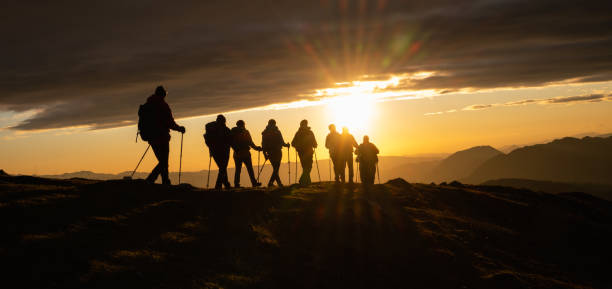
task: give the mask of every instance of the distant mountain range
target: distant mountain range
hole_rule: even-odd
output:
[[[548,192],[561,192],[580,191],[602,196],[612,195],[608,190],[612,183],[612,133],[597,137],[588,136],[581,138],[568,137],[541,144],[526,146],[518,148],[504,147],[505,150],[512,149],[507,154],[490,146],[479,146],[456,152],[445,158],[433,155],[421,157],[381,156],[379,164],[381,182],[400,177],[412,182],[430,183],[449,182],[457,180],[463,183],[521,187]],[[132,173],[127,171],[117,174],[101,174],[87,171],[55,175],[47,175],[42,177],[63,179],[80,178],[103,180],[120,179]],[[330,180],[330,162],[322,155],[310,176],[315,181],[326,181]],[[206,187],[208,171],[182,172],[181,182],[200,187]],[[295,159],[291,161],[291,181],[289,179],[287,162],[282,164],[280,175],[285,184],[294,183],[296,174]],[[266,165],[261,174],[260,181],[265,185],[271,173],[270,165]],[[250,186],[250,181],[244,168],[241,175],[241,186]],[[211,170],[209,186],[213,187],[217,174],[217,170]],[[178,172],[172,172],[170,176],[173,183],[178,183]],[[146,178],[147,172],[137,172],[133,178]],[[229,169],[230,182],[233,183],[234,168]],[[297,175],[301,174],[301,170],[298,166]],[[357,166],[354,172],[357,176]]]
[[[470,176],[462,180],[469,183],[481,183],[489,180],[505,178],[526,179],[572,183],[589,183],[612,184],[612,138],[586,137],[581,139],[571,138],[565,138],[544,144],[529,146],[517,149],[506,155],[502,154],[493,157],[474,170]]]

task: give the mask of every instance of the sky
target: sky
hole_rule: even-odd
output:
[[[455,1],[327,0],[305,1],[108,1],[3,1],[0,5],[0,33],[4,39],[0,51],[0,167],[9,173],[46,174],[84,170],[115,173],[132,169],[147,145],[135,140],[138,105],[143,103],[159,84],[168,88],[167,99],[179,124],[185,125],[183,170],[206,170],[209,157],[202,138],[204,124],[224,112],[230,125],[243,118],[257,144],[267,120],[274,117],[288,142],[302,119],[308,119],[319,142],[323,144],[329,122],[348,126],[359,141],[366,133],[381,149],[382,155],[411,155],[449,153],[477,145],[505,146],[535,143],[571,135],[612,132],[612,1]],[[180,134],[172,133],[170,170],[177,170]],[[147,157],[141,170],[148,170],[155,164],[152,156]],[[318,148],[318,157],[327,158],[326,150]]]

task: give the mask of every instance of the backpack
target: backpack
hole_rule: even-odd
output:
[[[218,134],[216,122],[210,122],[205,125],[205,131],[204,136],[205,142],[208,147],[212,147],[210,146],[214,145],[215,137]]]
[[[138,112],[139,119],[138,124],[138,130],[141,137],[143,141],[148,141],[152,139],[155,135],[156,125],[156,117],[155,106],[151,103],[147,102],[144,104],[140,105]]]
[[[231,132],[232,138],[232,139],[231,145],[235,152],[245,147],[247,147],[250,142],[249,134],[247,130],[241,130],[233,128]]]
[[[282,144],[278,144],[280,143],[277,134],[276,130],[268,129],[267,129],[262,132],[262,146],[264,150],[269,151],[276,150],[282,147]]]

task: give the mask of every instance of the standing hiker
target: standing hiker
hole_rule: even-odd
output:
[[[361,181],[365,185],[373,185],[375,180],[376,166],[378,159],[379,150],[374,144],[369,142],[369,138],[367,135],[363,137],[363,143],[359,145],[355,152],[357,156],[356,160],[359,164]]]
[[[179,126],[174,119],[170,107],[165,101],[167,93],[163,86],[157,86],[155,93],[148,98],[146,103],[140,106],[139,111],[139,119],[138,128],[142,139],[150,144],[158,161],[158,163],[146,179],[147,182],[154,183],[161,173],[162,183],[166,185],[171,185],[168,170],[169,147],[170,135],[170,129],[184,133],[186,131],[184,126]]]
[[[340,134],[338,149],[338,156],[340,163],[340,178],[343,183],[346,181],[345,176],[345,169],[348,165],[348,171],[349,183],[353,183],[353,177],[354,173],[353,168],[353,148],[359,147],[353,135],[349,134],[347,127],[343,127],[341,136]]]
[[[226,118],[221,114],[217,116],[216,121],[207,123],[205,127],[205,135],[204,133],[205,142],[209,149],[210,155],[215,161],[219,170],[215,186],[217,190],[222,189],[223,185],[227,189],[231,188],[228,178],[227,170],[230,154],[230,147],[231,141],[230,130],[226,125]]]
[[[283,185],[280,178],[279,173],[280,166],[282,158],[282,147],[290,147],[289,143],[286,144],[280,131],[276,125],[276,121],[274,119],[270,119],[265,129],[262,133],[262,145],[264,156],[265,158],[270,160],[273,170],[271,177],[268,183],[268,186],[272,186],[276,180],[278,186],[282,187]]]
[[[313,157],[314,149],[318,146],[314,135],[308,124],[308,120],[303,120],[300,122],[300,126],[293,139],[291,145],[295,148],[299,155],[300,161],[302,168],[302,174],[300,178],[299,183],[303,185],[306,185],[311,183],[310,173],[312,169],[313,161]]]
[[[340,138],[340,134],[338,133],[334,124],[330,124],[328,128],[330,132],[326,138],[325,145],[329,152],[330,158],[333,164],[334,178],[336,182],[339,182],[341,173],[340,172],[341,165],[339,159],[338,153],[338,149]]]
[[[235,172],[234,181],[235,188],[240,188],[240,177],[242,165],[244,163],[250,178],[253,187],[258,187],[262,185],[256,180],[253,169],[250,151],[250,147],[261,152],[261,147],[255,145],[252,140],[250,133],[245,127],[245,123],[242,119],[236,122],[236,127],[232,128],[230,132],[231,138],[232,140],[231,145],[234,151]]]

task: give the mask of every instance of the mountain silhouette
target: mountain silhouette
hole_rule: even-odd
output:
[[[243,189],[227,191],[201,190],[188,185],[172,186],[149,184],[142,180],[120,180],[102,181],[78,179],[65,180],[20,176],[0,176],[0,224],[3,229],[0,241],[0,258],[5,284],[19,284],[20,288],[411,288],[610,288],[612,281],[606,262],[612,258],[612,203],[581,193],[548,194],[502,187],[462,185],[434,185],[412,184],[399,178],[364,191],[361,186],[338,186],[328,182],[304,186],[296,185],[278,189]]]
[[[612,137],[603,138],[597,137],[587,137],[579,139],[569,137],[542,144],[524,147],[513,151],[507,155],[498,155],[487,161],[479,167],[468,177],[463,180],[469,183],[481,183],[489,180],[509,178],[551,181],[569,183],[587,183],[612,184],[611,174],[612,170]]]
[[[477,146],[465,150],[459,151],[451,155],[442,161],[438,166],[434,168],[430,174],[433,181],[437,182],[444,181],[450,181],[462,179],[468,176],[478,167],[490,159],[503,154],[503,153],[490,146]]]

